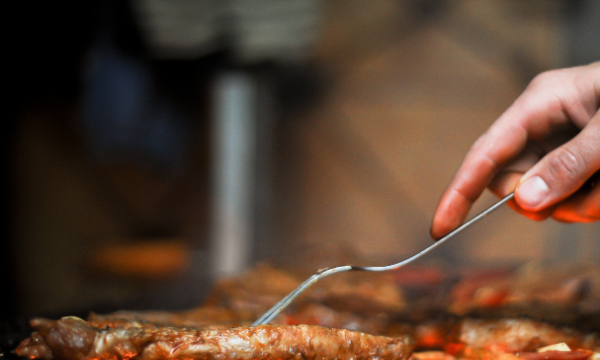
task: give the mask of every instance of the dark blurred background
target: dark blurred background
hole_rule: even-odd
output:
[[[132,0],[97,2],[20,2],[8,13],[17,19],[8,26],[7,111],[3,133],[3,204],[5,208],[0,256],[2,298],[0,318],[133,308],[181,309],[198,304],[215,278],[238,273],[262,261],[305,275],[320,267],[347,263],[381,265],[399,261],[431,243],[427,230],[438,199],[471,143],[508,107],[536,74],[548,69],[589,63],[600,59],[600,1],[439,0],[231,0]],[[532,261],[585,264],[600,261],[600,224],[566,225],[549,221],[533,223],[505,209],[423,260],[452,266],[517,264]],[[489,205],[495,198],[486,193],[474,211]]]

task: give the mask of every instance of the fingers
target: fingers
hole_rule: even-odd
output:
[[[534,143],[528,143],[522,153],[503,168],[494,178],[488,186],[489,190],[500,198],[505,196],[514,191],[522,176],[538,162],[545,154],[544,150]],[[512,200],[506,204],[515,211],[533,220],[539,221],[547,218],[553,214],[554,206],[540,211],[534,212],[525,210],[517,205],[516,200]]]
[[[443,194],[433,219],[431,230],[431,235],[435,240],[440,238],[460,225],[464,220],[474,202],[481,194],[498,171],[509,161],[521,153],[527,142],[527,133],[520,121],[512,121],[516,117],[530,116],[523,108],[518,99],[490,128],[484,135],[479,138],[469,151],[454,178]]]
[[[600,169],[600,113],[598,111],[583,130],[570,141],[547,154],[520,179],[515,192],[515,198],[518,205],[525,210],[536,212],[556,204],[576,192],[594,173]]]
[[[576,222],[590,222],[600,220],[600,172],[597,172],[588,183],[581,188],[572,196],[560,203],[560,204],[552,214],[552,218],[558,221],[569,223]]]
[[[525,172],[515,172],[501,171],[492,181],[488,187],[494,194],[501,198],[507,195],[514,190],[516,185]],[[555,207],[551,207],[540,211],[534,212],[525,210],[519,206],[517,204],[514,199],[506,203],[510,208],[522,215],[534,220],[539,221],[544,220],[552,215]]]
[[[567,202],[562,201],[573,194],[600,166],[600,121],[598,111],[600,100],[600,62],[588,66],[548,72],[536,77],[521,96],[515,102],[470,149],[454,178],[442,196],[432,222],[431,235],[437,240],[460,225],[464,220],[474,202],[491,182],[491,189],[501,197],[516,188],[516,201],[508,204],[517,211],[533,219],[543,219],[551,215],[566,219]],[[513,174],[499,173],[501,169],[520,155],[532,141],[541,146],[542,153],[522,162],[514,169],[509,168]],[[580,204],[574,203],[568,206],[582,207],[587,198],[582,196]],[[530,159],[538,160],[547,152],[540,162],[528,170],[535,162]],[[579,129],[585,129],[578,134]]]

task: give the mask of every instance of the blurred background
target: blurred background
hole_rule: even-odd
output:
[[[533,77],[544,70],[600,60],[600,2],[589,0],[404,0],[202,0],[132,0],[76,3],[32,2],[15,4],[15,23],[9,26],[7,57],[8,110],[3,123],[3,202],[5,213],[0,253],[4,305],[0,317],[127,309],[183,309],[199,303],[214,279],[239,273],[261,262],[306,275],[321,267],[344,264],[385,265],[399,261],[430,244],[429,226],[437,202],[472,142],[514,101]],[[526,220],[505,208],[422,259],[419,264],[452,267],[477,266],[499,267],[532,262],[584,265],[600,262],[600,223],[571,225]],[[472,212],[488,207],[496,199],[486,192]]]

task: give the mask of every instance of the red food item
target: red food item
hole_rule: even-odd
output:
[[[414,353],[413,354],[410,359],[411,360],[455,360],[455,357],[445,352],[441,351],[426,351],[422,352],[418,352]]]
[[[465,344],[461,343],[448,343],[444,348],[444,350],[450,354],[455,355],[459,354],[465,347]]]
[[[445,329],[441,326],[434,324],[424,324],[416,327],[414,332],[414,336],[417,348],[426,349],[441,349],[445,346],[446,342],[446,333]]]

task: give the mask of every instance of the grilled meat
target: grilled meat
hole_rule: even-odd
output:
[[[38,332],[32,337],[37,341],[25,341],[16,350],[18,355],[32,358],[55,359],[129,359],[133,358],[147,360],[160,359],[247,360],[291,359],[316,360],[365,360],[370,359],[393,360],[408,360],[412,350],[412,343],[408,337],[393,338],[376,336],[346,330],[304,325],[292,326],[265,326],[199,331],[186,328],[164,327],[131,327],[127,329],[121,327],[100,329],[79,318],[68,317],[58,320],[36,319],[31,324]]]

